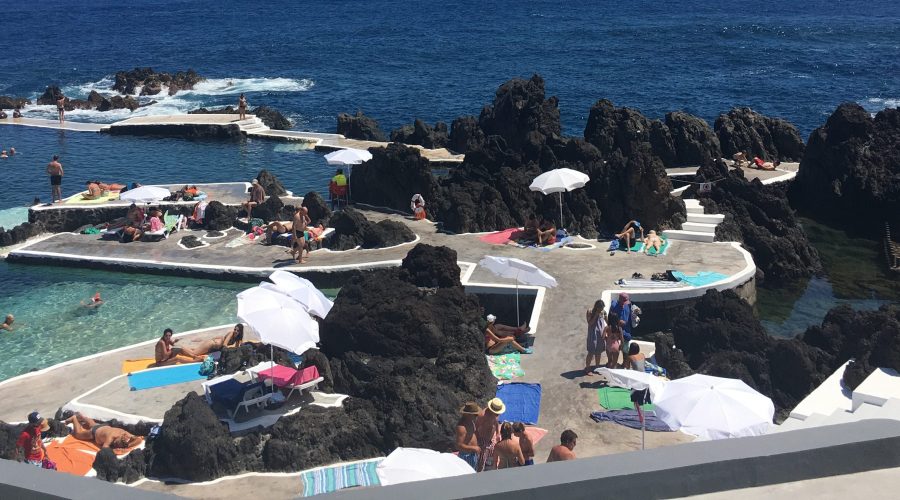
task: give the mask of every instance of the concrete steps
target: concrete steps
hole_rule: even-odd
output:
[[[702,232],[714,234],[717,224],[706,223],[696,222],[687,222],[682,225],[682,229],[686,231]]]
[[[715,238],[715,234],[713,233],[693,231],[683,230],[666,230],[662,232],[668,239],[678,240],[704,242],[713,242]]]
[[[718,224],[724,221],[724,215],[718,214],[707,214],[687,213],[687,222],[703,223],[712,224]]]
[[[715,239],[715,227],[724,220],[724,215],[716,214],[705,214],[704,209],[699,200],[693,199],[683,199],[687,213],[687,222],[683,223],[681,229],[677,229],[667,230],[663,232],[666,237],[673,240],[681,240],[703,242],[713,242]]]

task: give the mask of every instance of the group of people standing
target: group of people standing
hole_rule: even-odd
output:
[[[499,422],[499,418],[507,409],[501,398],[492,398],[483,410],[476,402],[468,402],[460,410],[461,415],[455,430],[457,455],[469,464],[477,472],[521,466],[534,465],[534,443],[527,433],[525,424],[520,422]],[[576,443],[577,436],[572,430],[567,430],[562,433],[560,445],[554,446],[546,462],[576,459],[573,451]]]
[[[621,291],[616,300],[612,301],[607,315],[604,300],[597,300],[592,308],[586,311],[587,333],[587,353],[584,370],[586,375],[593,375],[593,369],[599,366],[605,366],[609,368],[615,368],[619,365],[620,353],[623,357],[622,365],[626,368],[636,369],[637,365],[643,370],[642,364],[635,362],[643,360],[638,344],[632,344],[632,316],[633,312],[629,294]],[[601,365],[601,357],[604,353],[608,357],[605,365]],[[590,364],[593,358],[594,365]]]

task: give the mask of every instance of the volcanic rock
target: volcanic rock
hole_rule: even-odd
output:
[[[705,120],[683,112],[671,112],[666,115],[665,123],[671,136],[674,149],[675,163],[671,166],[688,166],[701,165],[712,159],[717,159],[721,157],[721,150],[719,140]]]
[[[418,149],[392,143],[380,148],[371,148],[372,159],[360,165],[354,166],[352,174],[349,179],[353,200],[375,206],[386,207],[409,212],[409,205],[412,195],[416,193],[422,194],[426,201],[426,211],[435,197],[436,182],[430,171],[429,162],[422,157]]]
[[[434,247],[429,245],[421,244],[415,246],[402,261],[401,268],[407,272],[409,276],[408,280],[420,287],[445,287],[462,286],[460,278],[459,267],[457,263],[457,252],[449,247]]]
[[[870,234],[882,234],[884,222],[900,223],[900,108],[881,110],[873,119],[867,111],[855,103],[844,103],[839,106],[822,127],[817,128],[809,138],[797,176],[790,189],[790,201],[801,211],[811,214],[818,220]]]
[[[0,109],[12,109],[21,108],[26,105],[30,105],[31,101],[25,98],[6,96],[0,96]]]
[[[714,127],[720,143],[722,152],[725,158],[729,159],[738,152],[748,153],[748,158],[755,156],[771,161],[799,161],[802,157],[805,146],[799,133],[794,125],[782,119],[765,116],[745,107],[733,109],[726,114],[722,114],[716,119]]]
[[[182,237],[179,241],[179,243],[186,248],[190,249],[198,247],[203,246],[204,242],[201,239],[194,235],[189,235]]]
[[[448,131],[446,123],[438,122],[433,127],[416,118],[413,125],[406,125],[391,132],[390,141],[413,145],[420,145],[428,149],[435,149],[447,147],[449,141]]]
[[[332,213],[326,202],[318,192],[314,191],[311,191],[304,195],[301,206],[307,208],[309,217],[312,225],[316,225],[320,223],[324,224],[328,227]]]
[[[326,243],[328,247],[334,250],[346,250],[358,247],[367,248],[380,248],[397,245],[415,240],[415,235],[404,223],[388,220],[383,220],[373,224],[361,213],[350,207],[346,207],[342,210],[333,214],[330,219],[330,224],[336,230]]]
[[[141,87],[141,95],[155,95],[159,93],[163,85],[169,86],[169,95],[173,95],[178,90],[188,90],[193,89],[195,85],[205,79],[191,69],[185,72],[178,72],[173,75],[168,73],[157,73],[151,68],[136,68],[129,71],[120,71],[115,74],[115,81],[111,89],[128,96],[135,94],[138,87]],[[172,88],[177,89],[173,92]]]
[[[484,133],[478,124],[478,119],[473,116],[464,116],[456,119],[452,122],[449,137],[449,143],[448,148],[452,151],[459,154],[463,154],[469,151],[481,148],[485,142],[485,138]]]
[[[43,94],[37,99],[36,104],[39,105],[56,105],[57,97],[62,94],[61,90],[58,86],[54,85],[49,85],[45,90]]]
[[[92,467],[97,473],[97,479],[115,483],[121,481],[125,483],[131,483],[145,476],[147,471],[147,467],[149,456],[152,452],[141,450],[134,450],[121,460],[110,448],[103,448],[97,453]]]
[[[265,201],[252,209],[252,218],[257,218],[261,219],[266,223],[274,221],[283,220],[287,218],[283,212],[284,204],[279,197],[275,195],[272,195],[267,197]]]
[[[274,195],[279,197],[287,195],[287,191],[277,177],[272,173],[265,169],[263,169],[257,174],[256,178],[265,191],[268,196]]]
[[[387,141],[384,132],[381,130],[377,121],[363,114],[362,111],[358,111],[355,116],[344,113],[340,113],[337,118],[337,126],[336,133],[343,135],[348,138],[353,139],[383,142]]]
[[[20,243],[25,241],[29,238],[47,232],[44,226],[41,222],[33,223],[25,222],[8,230],[0,226],[0,247],[4,247]]]
[[[281,112],[274,108],[266,106],[260,106],[250,111],[250,114],[256,116],[267,126],[271,129],[278,130],[287,130],[291,129],[293,125],[290,120],[285,117]]]
[[[237,208],[226,206],[218,201],[214,200],[209,202],[205,211],[204,218],[204,222],[207,229],[214,230],[226,230],[232,227],[237,216]]]
[[[707,163],[698,170],[696,178],[698,182],[712,182],[711,192],[701,193],[694,187],[688,189],[683,196],[697,198],[707,212],[726,215],[724,221],[716,227],[716,238],[721,241],[739,241],[752,254],[757,267],[757,276],[761,284],[774,285],[793,282],[808,277],[822,269],[818,254],[804,233],[787,201],[784,187],[779,185],[763,185],[757,178],[748,183],[740,169],[730,171],[722,161]]]

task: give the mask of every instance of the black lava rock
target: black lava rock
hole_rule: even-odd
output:
[[[311,191],[304,195],[301,206],[307,208],[309,217],[313,225],[320,223],[324,224],[328,227],[332,213],[326,202],[318,192],[314,191]]]
[[[257,116],[267,126],[271,129],[278,130],[287,130],[291,129],[293,125],[290,120],[285,117],[281,112],[274,108],[266,106],[260,106],[252,110],[250,114]]]
[[[283,196],[287,195],[287,191],[277,177],[272,173],[265,169],[263,169],[257,174],[256,178],[261,186],[263,187],[267,195]]]
[[[220,202],[213,200],[207,206],[204,216],[204,222],[207,229],[214,230],[226,230],[232,227],[237,216],[237,208],[226,206]]]
[[[722,114],[716,119],[714,127],[720,143],[722,152],[726,159],[730,159],[734,154],[740,152],[748,153],[748,159],[757,156],[769,161],[799,161],[802,157],[805,146],[801,137],[796,127],[785,120],[765,116],[745,107],[733,109],[726,114]]]
[[[327,243],[328,247],[334,250],[348,250],[356,247],[369,248],[380,248],[398,245],[415,240],[415,235],[406,224],[389,220],[384,220],[374,223],[366,219],[364,215],[352,208],[347,207],[340,211],[333,214],[330,219],[330,225],[335,228],[335,232]]]
[[[337,133],[351,139],[365,140],[383,142],[387,141],[384,132],[381,130],[377,121],[363,114],[362,111],[358,111],[355,116],[344,113],[339,114],[337,118]]]
[[[420,145],[429,149],[435,149],[447,147],[449,140],[447,125],[442,122],[437,122],[433,128],[421,120],[416,119],[413,125],[406,125],[391,132],[390,141],[413,145]]]

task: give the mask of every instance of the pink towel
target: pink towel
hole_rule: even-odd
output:
[[[495,245],[504,245],[511,241],[513,234],[519,232],[520,228],[509,228],[501,231],[481,236],[479,239],[484,242]]]

